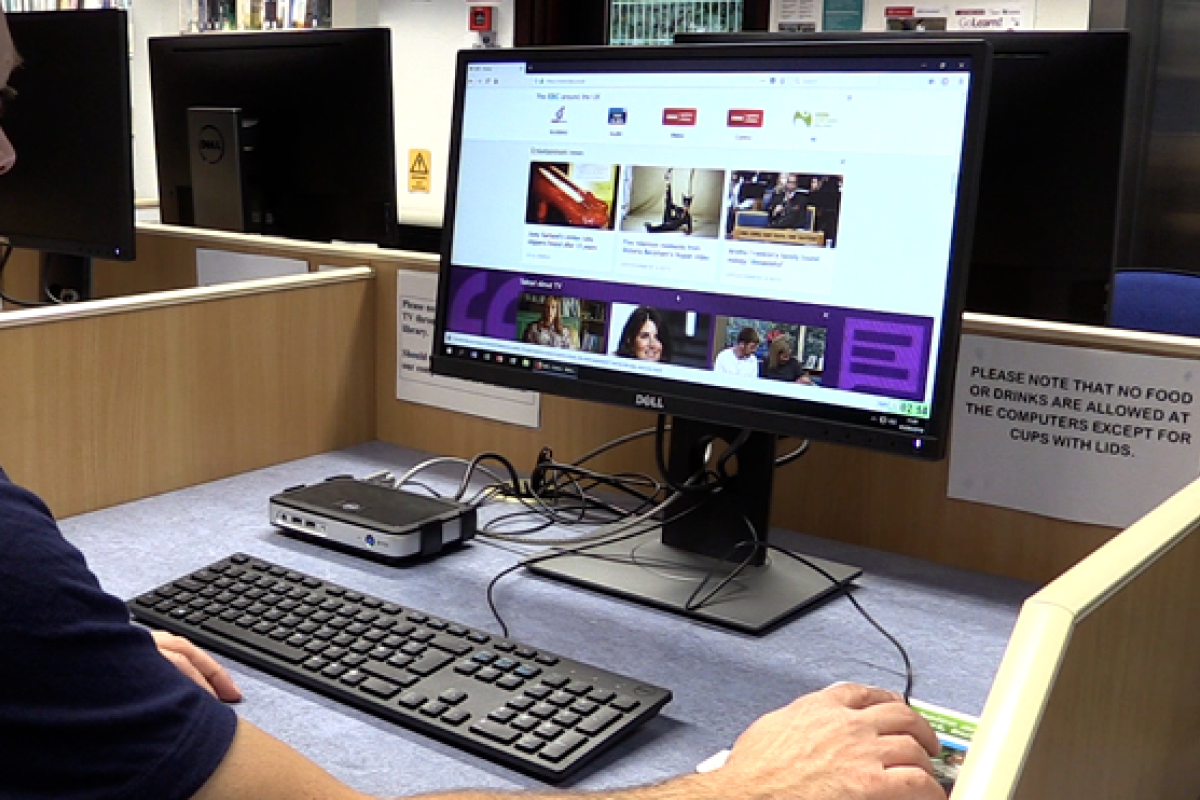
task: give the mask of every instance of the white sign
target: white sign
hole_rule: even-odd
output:
[[[399,270],[397,276],[397,310],[398,322],[396,399],[436,406],[446,410],[470,414],[528,427],[538,427],[540,418],[540,397],[539,393],[501,388],[479,383],[434,375],[430,371],[430,350],[433,344],[437,291],[437,274],[426,272]]]
[[[950,447],[949,496],[1086,523],[1126,527],[1200,474],[1200,365],[1195,361],[967,335],[962,337]]]

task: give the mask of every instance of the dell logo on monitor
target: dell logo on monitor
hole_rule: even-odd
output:
[[[200,131],[198,144],[200,157],[206,164],[217,164],[223,157],[225,149],[224,139],[219,129],[211,125],[205,125]]]
[[[635,394],[635,404],[636,406],[660,410],[664,409],[664,402],[661,396],[646,394]]]

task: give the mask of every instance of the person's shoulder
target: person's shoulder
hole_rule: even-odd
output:
[[[0,522],[9,528],[24,523],[36,525],[53,524],[53,516],[44,502],[34,493],[15,483],[0,468]]]

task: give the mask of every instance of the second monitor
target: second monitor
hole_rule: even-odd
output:
[[[819,42],[908,38],[933,40],[963,36],[986,39],[993,46],[994,56],[966,310],[976,312],[1104,326],[1112,277],[1124,239],[1131,235],[1133,207],[1123,177],[1131,165],[1125,162],[1126,90],[1130,41],[1128,31],[1112,31],[862,32],[786,33],[782,32],[682,33],[674,37],[679,44]]]
[[[149,43],[155,141],[162,221],[318,241],[351,241],[396,247],[398,239],[390,30],[371,28],[152,38]]]

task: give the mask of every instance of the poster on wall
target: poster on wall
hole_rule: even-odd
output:
[[[976,3],[937,3],[917,5],[886,5],[882,7],[883,18],[876,27],[887,30],[904,31],[972,31],[1033,29],[1036,9],[1036,0],[1019,0],[1001,5],[983,5]]]
[[[864,5],[863,0],[825,0],[822,12],[822,29],[828,31],[859,31],[863,29],[864,15]]]
[[[777,5],[778,15],[774,30],[796,32],[811,32],[817,29],[817,5],[816,0],[778,0]]]

